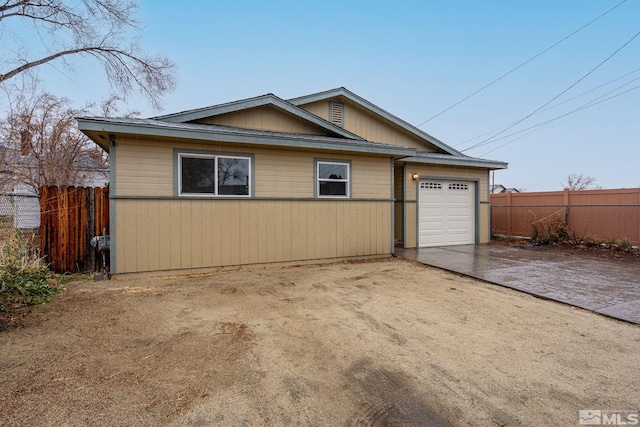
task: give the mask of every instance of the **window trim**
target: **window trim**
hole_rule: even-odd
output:
[[[326,199],[351,199],[352,195],[352,163],[350,160],[334,159],[314,159],[314,186],[315,198]],[[333,164],[346,166],[347,170],[347,178],[338,180],[320,179],[319,168],[321,164]],[[320,182],[346,182],[346,195],[320,195]]]
[[[174,196],[178,197],[209,198],[223,199],[236,198],[254,198],[254,178],[255,174],[254,165],[254,155],[249,153],[245,153],[210,151],[194,150],[174,149]],[[181,159],[185,157],[188,158],[195,158],[214,159],[214,171],[215,185],[213,194],[205,193],[182,193],[182,163]],[[230,195],[218,194],[218,158],[235,158],[249,160],[249,174],[248,185],[249,187],[247,195]]]

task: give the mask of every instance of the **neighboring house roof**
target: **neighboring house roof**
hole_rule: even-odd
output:
[[[0,159],[4,160],[0,168],[0,176],[4,175],[5,185],[10,186],[9,190],[18,195],[27,195],[36,194],[24,178],[16,178],[16,170],[22,167],[29,167],[29,163],[36,161],[35,154],[23,155],[20,150],[14,148],[4,144],[0,146]],[[109,172],[109,165],[101,162],[92,157],[87,151],[83,156],[76,160],[75,164],[78,170],[82,172],[83,178],[89,185],[95,186],[102,185],[108,180]],[[0,190],[8,190],[6,188]]]
[[[4,144],[0,144],[0,157],[4,162],[3,167],[19,164],[27,164],[34,159],[34,154],[24,155],[19,150]],[[79,169],[94,170],[109,170],[109,166],[97,160],[90,155],[89,152],[85,152],[83,156],[78,159],[76,164]],[[9,170],[0,170],[0,173],[5,172],[12,172]]]
[[[415,163],[440,164],[458,166],[477,167],[493,169],[506,169],[509,165],[505,162],[471,157],[464,155],[456,155],[436,153],[426,152],[417,152],[415,156],[403,158],[401,161]]]
[[[228,142],[240,144],[319,149],[336,151],[361,152],[392,155],[401,157],[413,155],[416,151],[411,148],[356,139],[341,138],[304,134],[298,134],[248,129],[216,125],[167,122],[156,119],[118,118],[91,117],[77,117],[79,128],[84,132],[91,135],[93,139],[106,149],[107,138],[104,134],[115,133],[125,133],[141,135],[193,139],[208,141]]]
[[[462,153],[449,146],[436,138],[392,114],[350,91],[343,87],[333,89],[313,94],[287,100],[292,104],[297,106],[341,96],[380,116],[416,136],[427,141],[445,152],[450,154],[464,156]]]
[[[491,193],[494,194],[499,194],[513,192],[519,192],[521,191],[516,188],[508,188],[500,184],[496,184],[491,187]]]
[[[269,105],[278,108],[316,125],[337,136],[362,140],[363,138],[344,129],[307,111],[292,104],[272,94],[267,94],[261,96],[227,103],[160,116],[152,117],[152,119],[169,122],[184,123],[218,115]]]

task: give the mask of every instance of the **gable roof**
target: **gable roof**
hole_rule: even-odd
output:
[[[507,169],[507,163],[467,156],[432,136],[344,88],[344,87],[291,99],[287,101],[272,94],[268,94],[242,100],[144,119],[130,118],[77,117],[79,128],[106,151],[109,147],[109,134],[133,134],[143,136],[152,136],[254,145],[325,150],[343,152],[357,152],[390,155],[405,162],[409,162],[497,169]],[[303,109],[303,105],[337,97],[343,97],[379,117],[390,122],[425,142],[425,146],[431,144],[443,152],[438,153],[424,152],[405,146],[375,142],[367,140]],[[243,111],[264,106],[271,106],[327,131],[330,136],[263,130],[211,124],[197,123],[195,121],[224,114]]]
[[[363,140],[363,138],[288,102],[270,93],[257,97],[221,104],[154,117],[152,119],[166,122],[185,123],[205,118],[267,105],[273,106],[314,124],[334,135],[345,138]]]
[[[248,129],[217,125],[163,121],[155,119],[119,118],[91,117],[76,117],[79,128],[102,146],[108,148],[108,134],[131,134],[145,136],[191,139],[216,142],[227,142],[241,144],[316,149],[347,152],[361,152],[373,154],[381,154],[402,157],[414,155],[416,149],[388,144],[367,141],[362,139],[343,138]]]
[[[290,99],[287,101],[297,106],[341,96],[353,102],[387,120],[416,136],[427,141],[447,153],[453,155],[464,156],[464,154],[449,146],[436,138],[392,114],[350,91],[343,87],[333,89],[313,94]]]

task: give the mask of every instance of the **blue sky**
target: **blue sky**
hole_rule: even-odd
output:
[[[545,0],[337,1],[183,1],[144,0],[140,2],[141,43],[148,51],[165,54],[177,63],[179,83],[176,91],[163,98],[166,113],[273,93],[285,99],[342,86],[417,126],[542,51],[621,2],[621,0]],[[640,187],[640,87],[624,94],[536,129],[469,150],[465,154],[509,162],[509,170],[496,172],[495,182],[532,191],[557,190],[569,172],[591,174],[603,188]],[[524,118],[580,79],[640,31],[640,0],[629,1],[536,59],[475,96],[419,127],[460,151],[495,134],[502,127]],[[552,104],[568,101],[534,116],[505,132],[503,136],[567,113],[622,85],[612,96],[640,85],[640,55],[640,36]],[[92,63],[77,63],[77,73],[44,68],[40,74],[50,91],[80,103],[107,97],[109,91],[103,76]],[[128,105],[148,116],[157,114],[144,100],[131,97]],[[632,73],[616,82],[610,82],[628,73]]]

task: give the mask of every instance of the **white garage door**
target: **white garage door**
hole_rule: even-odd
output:
[[[467,182],[432,180],[419,181],[418,218],[418,247],[424,247],[469,244],[475,243],[475,182]]]

